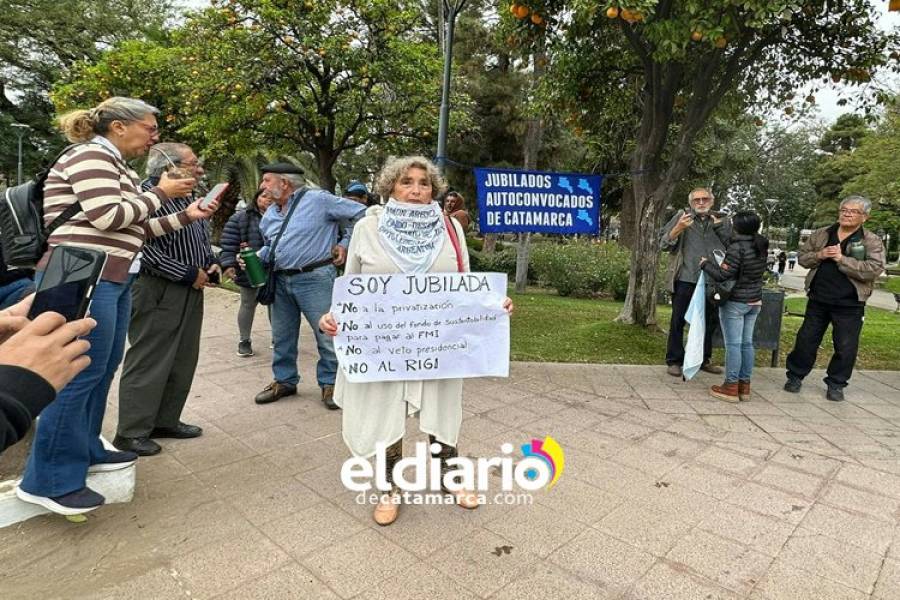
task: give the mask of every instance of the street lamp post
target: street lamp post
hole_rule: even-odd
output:
[[[771,217],[774,210],[779,201],[778,199],[774,198],[767,198],[763,200],[763,202],[767,211],[767,215],[766,234],[768,235],[770,230],[771,224]]]
[[[22,141],[27,129],[29,129],[29,125],[18,123],[12,123],[11,126],[17,129],[18,145],[17,174],[17,184],[21,184],[23,177],[23,160]]]
[[[466,4],[467,0],[443,0],[442,5],[445,31],[444,38],[444,53],[442,99],[440,109],[436,163],[442,174],[446,167],[447,140],[449,120],[452,61],[453,44],[456,18]]]

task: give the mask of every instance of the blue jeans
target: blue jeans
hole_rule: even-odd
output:
[[[0,310],[8,308],[22,300],[27,295],[34,291],[35,285],[33,280],[29,277],[23,277],[0,287]]]
[[[306,318],[316,336],[319,358],[317,365],[317,378],[319,386],[334,385],[338,363],[335,353],[332,338],[318,331],[318,320],[330,310],[333,286],[337,271],[331,264],[309,272],[289,275],[279,273],[276,278],[276,293],[271,312],[274,345],[273,362],[273,377],[279,383],[296,386],[300,379],[297,366],[299,334],[301,314]]]
[[[761,309],[760,305],[751,306],[745,303],[728,301],[720,307],[719,314],[726,352],[725,363],[725,383],[736,383],[740,381],[750,381],[755,358],[755,352],[753,344],[753,334],[756,321]]]
[[[41,413],[31,451],[20,487],[26,492],[40,496],[56,497],[84,488],[89,465],[106,461],[107,452],[99,438],[110,384],[123,356],[131,310],[131,278],[125,284],[102,281],[96,287],[89,313],[97,322],[97,326],[86,338],[91,345],[88,355],[91,359],[91,364],[58,393],[56,400]]]

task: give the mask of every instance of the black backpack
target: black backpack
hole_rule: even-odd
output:
[[[22,184],[7,188],[0,199],[0,243],[6,264],[17,268],[32,269],[37,265],[47,248],[47,240],[53,231],[81,210],[80,204],[76,201],[45,228],[44,223],[44,185],[51,169],[64,153],[81,144],[73,144],[61,151],[48,166],[36,174],[32,180]]]

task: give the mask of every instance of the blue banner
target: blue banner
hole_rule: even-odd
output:
[[[602,176],[580,174],[476,168],[475,172],[479,213],[479,225],[481,233],[499,233],[526,232],[556,234],[581,234],[598,235],[600,222],[600,193]]]

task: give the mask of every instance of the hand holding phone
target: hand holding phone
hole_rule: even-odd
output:
[[[32,320],[46,312],[55,312],[60,314],[68,321],[74,321],[83,318],[87,315],[94,292],[100,278],[107,259],[106,253],[93,249],[64,245],[60,245],[53,248],[30,308],[28,318]]]
[[[219,200],[225,192],[229,186],[229,182],[216,184],[200,202],[199,207],[205,210],[215,201]]]

